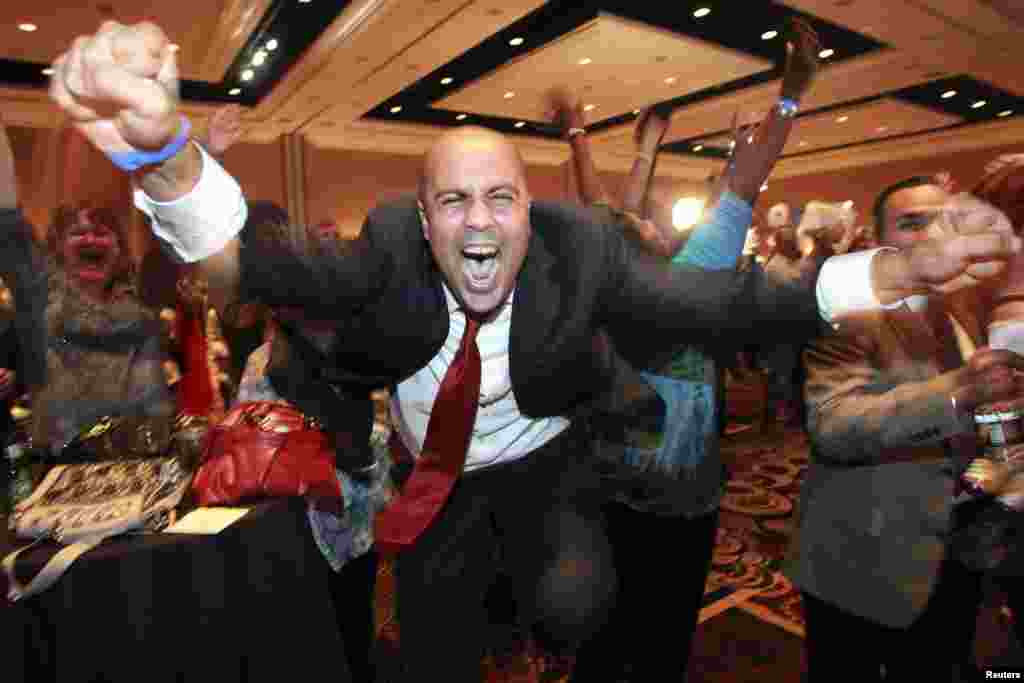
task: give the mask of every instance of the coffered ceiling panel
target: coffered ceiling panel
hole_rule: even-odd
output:
[[[543,121],[547,118],[545,93],[553,87],[571,85],[584,99],[591,120],[601,120],[626,114],[638,106],[683,96],[770,69],[774,64],[770,61],[649,25],[604,13],[564,37],[516,59],[492,73],[468,84],[433,105],[437,108],[520,120]]]

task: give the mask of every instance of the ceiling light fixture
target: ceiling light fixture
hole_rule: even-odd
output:
[[[845,115],[838,117],[836,120],[837,123],[843,123],[849,120],[849,117]]]
[[[685,197],[680,199],[673,205],[672,212],[672,221],[673,225],[677,231],[684,231],[694,226],[700,218],[704,210],[705,200],[695,197]]]
[[[257,50],[254,54],[251,62],[253,66],[260,66],[266,61],[267,55],[266,51],[261,50]]]
[[[808,143],[805,141],[800,141],[798,145],[800,147],[804,147],[808,146]]]
[[[462,113],[456,116],[456,120],[460,121],[466,119],[468,115],[464,113]]]
[[[516,93],[512,91],[508,91],[503,94],[504,99],[510,99],[514,97]]]
[[[451,77],[445,77],[441,79],[440,83],[443,85],[448,85],[452,83],[454,79]]]
[[[524,40],[522,37],[515,37],[510,40],[509,43],[512,46],[518,46],[522,44],[523,44]]]
[[[978,101],[973,102],[971,106],[973,110],[974,109],[978,109],[986,106],[988,101],[984,100],[976,100]]]
[[[1013,114],[1013,110],[1003,110],[996,115],[999,117],[1007,117]]]
[[[39,27],[35,24],[26,22],[18,24],[17,28],[24,32],[32,32],[36,31]]]
[[[588,57],[587,57],[580,59],[578,62],[579,65],[587,65],[591,63],[592,63],[592,59]]]
[[[711,13],[711,9],[706,7],[700,7],[692,13],[695,18],[703,18]]]
[[[389,111],[393,114],[396,114],[402,111],[402,107],[397,105],[392,107],[391,107]]]
[[[252,79],[254,75],[254,71],[251,69],[246,69],[241,72],[240,76],[242,81],[248,81]]]
[[[515,129],[516,128],[521,128],[525,126],[525,122],[521,121],[519,121],[514,124]]]
[[[592,110],[596,108],[596,104],[588,104],[583,107],[583,111],[587,112]]]
[[[268,51],[274,51],[278,47],[279,43],[277,39],[269,39],[265,46]]]
[[[778,31],[774,30],[770,30],[765,32],[761,36],[761,40],[772,40],[778,36]]]
[[[240,94],[241,93],[241,89],[236,87],[231,89],[228,94],[232,96],[236,96]]]
[[[826,48],[819,52],[819,58],[824,59],[830,58],[835,54],[835,50],[830,48]]]
[[[632,112],[633,115],[639,115],[641,111],[640,109],[634,109]]]
[[[51,67],[47,67],[42,70],[42,74],[48,76],[52,76],[55,72],[55,70]]]
[[[678,79],[675,77],[668,77],[664,79],[665,83],[670,85],[675,83]]]
[[[951,99],[957,95],[957,91],[953,90],[948,90],[943,92],[941,96],[942,99]]]
[[[881,127],[876,128],[876,132],[881,133],[887,132],[888,131],[888,127],[884,126],[879,126]]]
[[[761,185],[760,189],[762,192],[767,190],[768,189],[768,185],[766,182]]]
[[[309,4],[313,1],[311,0],[298,0],[300,4]]]
[[[699,152],[703,150],[704,146],[701,144],[697,144],[692,148],[694,152]]]

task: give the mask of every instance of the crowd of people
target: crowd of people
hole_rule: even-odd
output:
[[[0,400],[28,392],[31,448],[60,460],[160,453],[183,418],[214,421],[234,405],[262,401],[293,405],[329,435],[345,505],[341,512],[309,503],[308,520],[329,572],[349,681],[373,681],[373,587],[380,556],[395,558],[402,680],[478,683],[487,642],[488,596],[500,580],[513,600],[512,618],[546,651],[570,657],[573,682],[679,680],[685,675],[717,532],[719,502],[728,476],[719,453],[728,376],[763,367],[781,419],[806,428],[813,448],[786,572],[801,590],[806,614],[809,681],[829,680],[838,661],[867,681],[914,674],[952,681],[968,674],[984,568],[966,558],[956,541],[991,509],[1014,511],[1024,484],[964,502],[958,483],[979,456],[973,413],[989,404],[1018,399],[1024,362],[1024,256],[1020,252],[1022,159],[1001,159],[970,194],[951,192],[948,177],[915,176],[880,192],[869,227],[846,203],[771,206],[754,226],[757,198],[787,141],[799,105],[817,76],[820,45],[809,24],[791,23],[777,105],[755,126],[736,126],[729,163],[709,184],[705,213],[694,228],[681,231],[663,221],[650,190],[672,109],[654,105],[636,119],[636,157],[619,201],[606,191],[592,158],[580,101],[567,87],[550,93],[551,116],[571,146],[574,195],[558,203],[533,199],[514,142],[492,131],[470,126],[445,131],[424,156],[418,194],[374,208],[356,239],[342,240],[330,224],[301,227],[274,203],[248,197],[218,160],[240,134],[240,111],[223,108],[197,137],[178,108],[175,52],[158,26],[107,22],[55,61],[50,94],[81,134],[133,177],[134,199],[161,249],[138,265],[127,259],[125,219],[106,208],[75,204],[56,211],[44,245],[36,243],[19,208],[13,154],[0,134],[0,272],[15,304],[4,331]],[[103,447],[83,436],[113,415],[118,424]],[[654,601],[675,616],[670,630],[644,616]],[[1001,574],[1015,608],[1022,598],[1008,569]],[[178,282],[170,297],[150,277]]]

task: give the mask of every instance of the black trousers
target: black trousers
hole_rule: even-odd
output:
[[[583,456],[586,442],[574,436],[571,430],[521,460],[464,475],[457,483],[444,509],[414,545],[400,554],[396,565],[398,618],[405,680],[412,682],[479,683],[483,674],[481,665],[488,633],[484,598],[500,567],[511,577],[524,627],[531,627],[539,643],[553,651],[570,652],[600,628],[613,604],[616,580],[608,542],[602,523],[600,482]]]
[[[572,683],[616,683],[623,679],[637,682],[658,681],[682,681],[686,672],[716,538],[718,510],[698,518],[664,517],[636,511],[620,503],[606,504],[605,510],[619,584],[619,593],[611,618],[602,630],[580,649],[571,679]]]
[[[811,683],[837,680],[878,681],[883,680],[880,672],[884,666],[886,680],[956,681],[959,674],[973,665],[972,651],[979,605],[982,597],[981,575],[948,558],[942,563],[936,587],[925,609],[911,625],[905,628],[891,628],[857,616],[807,593],[802,593],[806,625],[807,681]]]
[[[378,556],[373,550],[349,562],[338,573],[328,567],[328,585],[339,630],[344,640],[347,663],[354,683],[373,682],[376,677],[373,658],[374,632],[374,598]]]

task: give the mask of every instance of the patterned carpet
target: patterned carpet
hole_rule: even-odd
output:
[[[739,609],[763,622],[776,625],[797,636],[803,636],[803,622],[798,595],[779,570],[789,539],[793,508],[807,461],[806,438],[792,431],[766,435],[753,428],[726,438],[723,444],[723,456],[732,473],[722,505],[719,533],[700,619],[701,623],[732,609]],[[538,672],[541,682],[565,681],[572,664],[535,651],[532,645],[510,629],[502,633],[500,625],[496,630],[495,651],[485,660],[492,681],[527,681],[531,665]],[[394,577],[391,565],[383,562],[378,573],[377,594],[378,660],[385,669],[396,660],[400,630],[394,615]],[[380,681],[392,680],[385,670]]]

